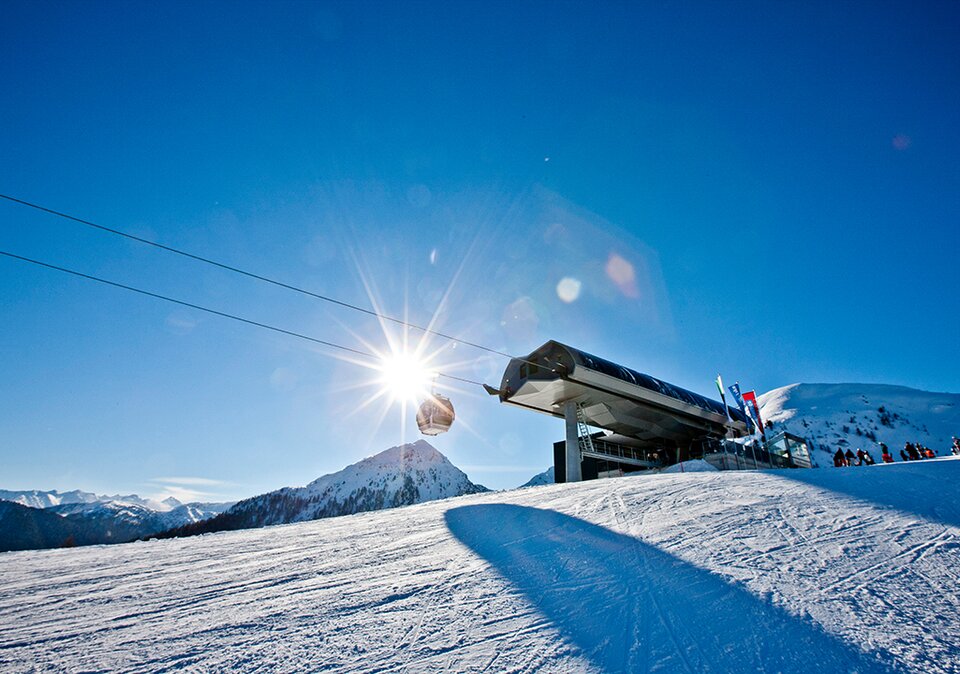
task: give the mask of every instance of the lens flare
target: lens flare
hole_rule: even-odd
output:
[[[566,303],[571,303],[577,300],[580,294],[581,286],[581,282],[577,279],[570,277],[565,277],[557,283],[556,292],[560,300]]]
[[[614,284],[616,285],[623,295],[629,298],[639,298],[640,294],[636,279],[636,275],[634,267],[631,263],[617,253],[611,253],[608,259],[605,269],[607,275]]]
[[[393,401],[410,402],[415,402],[428,396],[434,374],[423,361],[411,353],[397,352],[382,358],[378,368],[380,375],[378,380],[386,393],[390,395]]]

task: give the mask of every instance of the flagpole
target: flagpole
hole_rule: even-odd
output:
[[[726,402],[724,389],[721,375],[718,373],[715,383],[720,394],[727,421],[725,437],[729,437],[732,432],[732,418],[730,414],[728,406]]]

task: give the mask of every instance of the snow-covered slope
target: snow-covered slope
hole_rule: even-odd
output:
[[[655,475],[473,495],[403,508],[252,530],[115,546],[0,554],[0,671],[163,671],[380,672],[388,671],[641,672],[958,672],[960,659],[960,460],[943,459],[849,470],[737,471]]]
[[[714,472],[719,469],[706,461],[698,459],[699,460],[689,460],[669,466],[659,471],[666,474],[675,473],[700,472]]]
[[[949,455],[952,435],[960,435],[960,394],[927,392],[900,386],[873,384],[794,384],[767,392],[759,398],[762,418],[774,422],[776,429],[784,429],[812,440],[817,451],[815,458],[821,466],[832,466],[832,455],[838,447],[871,451],[878,461],[877,442],[886,442],[899,462],[899,451],[907,441],[920,442],[942,455]]]
[[[241,501],[219,516],[192,526],[169,532],[171,536],[250,528],[323,518],[389,508],[487,491],[485,487],[473,483],[441,453],[424,440],[393,447],[332,474],[323,476],[303,487],[285,488]]]

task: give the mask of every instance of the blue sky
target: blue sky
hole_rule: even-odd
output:
[[[716,372],[760,391],[795,382],[881,382],[958,392],[960,193],[960,12],[955,3],[526,3],[7,3],[0,29],[0,191],[368,307],[372,296],[387,313],[401,315],[510,353],[526,353],[552,337],[709,395]],[[363,405],[377,390],[370,373],[303,342],[4,259],[0,261],[0,486],[234,498],[307,481],[418,434],[397,406]],[[377,321],[6,203],[0,203],[0,248],[344,344],[386,347]],[[513,487],[548,465],[561,422],[499,405],[473,386],[452,391],[460,423],[433,443],[475,480],[492,487]],[[497,384],[506,361],[448,344],[435,361],[444,371]],[[556,289],[564,277],[580,282],[575,301],[562,301]]]

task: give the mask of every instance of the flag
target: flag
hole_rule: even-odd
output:
[[[715,383],[719,391],[724,408],[726,416],[728,421],[732,421],[726,404],[725,397],[725,393],[721,376],[722,375],[718,374]]]
[[[747,422],[747,426],[751,433],[753,433],[753,422],[750,412],[749,414],[740,391],[739,383],[737,381],[735,384],[730,386],[728,389],[734,397],[734,399]]]
[[[751,404],[760,433],[765,438],[765,433],[755,393],[753,390],[742,394],[743,399]]]

